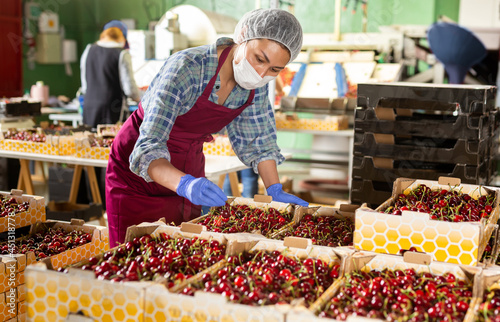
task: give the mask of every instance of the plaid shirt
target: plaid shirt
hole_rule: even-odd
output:
[[[139,136],[129,160],[130,164],[130,170],[143,178],[148,182],[152,181],[147,172],[150,164],[153,160],[164,158],[170,161],[171,157],[165,143],[169,138],[170,133],[177,117],[186,113],[191,109],[215,73],[218,65],[217,46],[233,44],[232,38],[219,38],[215,44],[202,46],[188,49],[178,52],[169,57],[150,85],[141,102],[144,113]],[[252,104],[248,107],[226,127],[227,133],[236,154],[243,163],[257,171],[257,165],[261,162],[267,160],[275,160],[277,165],[285,161],[276,142],[276,128],[273,108],[269,101],[268,94],[268,85],[255,90],[255,96]],[[246,102],[250,91],[236,85],[226,100],[223,106],[236,110]],[[219,100],[216,94],[220,85],[219,75],[210,96],[210,101],[215,103]]]

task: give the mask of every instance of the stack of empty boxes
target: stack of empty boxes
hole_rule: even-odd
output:
[[[391,196],[393,182],[399,177],[436,180],[441,176],[455,177],[460,178],[462,183],[485,185],[490,184],[496,174],[496,156],[498,148],[498,130],[499,114],[495,103],[497,87],[491,86],[401,83],[359,84],[357,106],[354,119],[354,133],[353,166],[350,198],[352,203],[360,204],[366,203],[372,207],[378,206]]]

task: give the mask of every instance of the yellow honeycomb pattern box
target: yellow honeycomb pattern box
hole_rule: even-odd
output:
[[[336,131],[343,130],[348,128],[348,118],[344,114],[339,116],[329,116],[324,119],[298,119],[296,118],[288,119],[285,117],[276,117],[276,125],[277,129],[286,129],[291,130],[295,129],[315,131]]]
[[[93,320],[107,322],[121,321],[138,322],[143,321],[144,308],[145,286],[150,284],[137,282],[115,283],[96,279],[93,272],[71,269],[67,274],[48,269],[43,263],[37,263],[28,267],[26,271],[26,285],[28,290],[26,299],[27,307],[27,316],[29,321],[44,321],[61,322],[68,321],[71,315],[83,314]]]
[[[0,297],[0,312],[3,312],[3,320],[0,313],[0,320],[5,321],[19,315],[20,309],[24,305],[19,303],[24,303],[26,296],[26,286],[27,285],[23,284],[16,287],[11,288],[11,289],[4,293]]]
[[[75,141],[75,156],[79,158],[85,158],[101,160],[108,160],[111,148],[107,147],[91,147],[90,143],[88,138],[76,138]]]
[[[66,321],[70,315],[80,312],[97,321],[144,321],[144,304],[146,293],[146,289],[152,286],[154,282],[125,282],[115,283],[105,280],[96,279],[94,273],[89,271],[83,271],[78,268],[89,261],[81,261],[69,269],[69,273],[65,274],[49,268],[45,263],[39,263],[28,267],[26,271],[27,299],[28,308],[27,313],[29,320],[36,321]],[[195,234],[188,231],[182,231],[180,227],[167,226],[163,221],[154,223],[145,223],[130,227],[127,231],[125,241],[148,234],[155,236],[161,233],[165,233],[172,236],[178,236],[191,237],[195,235],[205,239],[203,235]]]
[[[432,255],[432,260],[474,266],[478,265],[485,248],[495,228],[499,215],[499,201],[498,192],[480,186],[467,184],[455,185],[456,181],[449,178],[441,178],[441,181],[419,180],[402,178],[398,178],[394,185],[393,197],[374,210],[366,208],[356,209],[355,220],[354,245],[356,249],[371,251],[381,253],[397,254],[402,250],[407,250],[411,247],[416,247],[417,251]],[[496,199],[494,208],[488,219],[483,219],[479,222],[449,222],[430,219],[430,215],[427,213],[404,211],[401,216],[383,213],[385,209],[394,203],[395,198],[402,193],[407,193],[421,184],[425,184],[432,189],[449,189],[453,187],[476,198],[480,195],[494,194]]]
[[[25,278],[24,271],[27,266],[36,262],[35,255],[33,252],[29,252],[25,255],[21,254],[4,255],[0,256],[0,293],[4,293],[12,288],[16,287],[25,283]]]
[[[74,138],[70,136],[58,136],[46,135],[46,142],[37,142],[17,140],[6,139],[2,140],[3,142],[3,149],[9,151],[43,154],[52,155],[73,155],[76,151],[75,149]]]
[[[28,226],[37,222],[42,222],[46,220],[46,216],[45,201],[44,197],[22,194],[21,190],[12,189],[10,193],[8,192],[0,192],[0,196],[7,198],[14,197],[18,203],[29,202],[29,207],[27,211],[18,213],[7,217],[0,217],[0,232],[5,232],[9,230],[9,228],[12,229]]]
[[[145,322],[181,321],[219,321],[232,322],[245,321],[268,322],[285,322],[286,313],[290,311],[291,305],[283,305],[253,306],[229,302],[226,298],[218,294],[213,294],[200,291],[195,292],[194,297],[170,292],[163,285],[154,285],[146,290],[145,315]],[[284,251],[287,255],[301,259],[308,258],[319,258],[329,263],[334,263],[343,266],[343,261],[348,257],[347,253],[337,253],[331,248],[311,245],[310,240],[291,238],[284,241],[262,240],[255,242],[232,243],[228,247],[228,254],[237,254],[244,250],[256,251],[263,250],[271,252],[275,250]],[[201,278],[201,274],[197,275],[191,281]],[[181,286],[178,290],[182,290]]]
[[[203,145],[203,153],[207,155],[233,156],[236,155],[232,148],[232,146],[227,136],[214,135],[214,140],[210,142],[205,142]]]
[[[106,227],[90,225],[86,225],[83,220],[77,220],[73,219],[71,222],[53,221],[52,220],[41,223],[37,223],[31,227],[30,235],[45,231],[49,228],[57,229],[60,228],[67,232],[78,230],[83,232],[92,234],[92,240],[88,243],[49,257],[45,260],[49,260],[53,268],[56,269],[75,263],[99,254],[109,249],[109,242],[108,231]]]
[[[422,262],[412,259],[411,256],[386,255],[369,252],[357,252],[346,258],[345,265],[344,276],[355,271],[359,271],[368,272],[372,270],[381,271],[385,269],[394,270],[400,270],[413,269],[418,273],[430,273],[434,275],[444,275],[448,273],[454,274],[457,280],[473,284],[473,295],[469,304],[469,308],[464,321],[473,321],[467,318],[474,315],[474,305],[478,287],[481,283],[481,277],[482,269],[478,267],[472,267],[440,262]],[[333,284],[308,310],[294,308],[287,316],[287,322],[299,322],[303,321],[314,322],[325,322],[333,320],[325,318],[321,318],[317,316],[340,290],[345,285],[346,279],[345,277]],[[348,320],[357,320],[355,316],[351,316]],[[372,321],[380,321],[377,318]]]

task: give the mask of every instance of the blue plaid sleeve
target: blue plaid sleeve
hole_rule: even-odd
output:
[[[278,166],[285,160],[277,144],[276,126],[275,124],[274,111],[268,97],[268,85],[261,88],[255,90],[254,104],[248,107],[226,127],[230,141],[236,154],[244,164],[252,168],[257,173],[257,167],[260,162],[268,160],[274,160]]]
[[[143,178],[148,182],[152,181],[148,174],[149,165],[153,160],[164,158],[170,161],[170,154],[166,146],[170,133],[177,116],[187,113],[194,104],[198,96],[202,81],[200,77],[200,65],[189,56],[181,53],[169,58],[166,62],[149,87],[141,102],[144,113],[144,118],[140,128],[140,133],[129,159],[131,171]]]

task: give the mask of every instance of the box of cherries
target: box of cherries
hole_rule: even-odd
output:
[[[469,317],[473,315],[476,301],[477,288],[481,282],[482,268],[448,263],[420,261],[420,258],[412,256],[411,252],[407,256],[378,254],[366,252],[359,252],[347,259],[344,277],[330,287],[321,298],[312,305],[309,310],[297,310],[287,316],[287,322],[309,321],[314,322],[325,322],[333,320],[366,319],[380,321],[470,321]]]
[[[74,137],[70,135],[59,135],[45,134],[41,128],[35,129],[20,130],[16,129],[10,129],[4,132],[0,132],[1,148],[9,151],[33,153],[53,155],[71,155],[75,153],[75,148]]]
[[[38,222],[42,222],[46,220],[45,198],[40,196],[35,196],[23,194],[21,190],[13,189],[9,192],[0,192],[0,232],[6,232],[10,229],[12,232],[17,228],[25,227]]]
[[[194,220],[192,222],[206,227],[208,231],[224,234],[228,239],[237,239],[241,240],[247,238],[251,239],[269,237],[284,227],[294,222],[298,222],[296,214],[296,207],[291,204],[272,201],[271,197],[256,195],[254,199],[238,197],[234,198],[229,198],[225,206],[219,207],[211,207],[209,213]]]
[[[286,314],[295,306],[308,307],[318,299],[342,274],[342,269],[347,253],[337,252],[332,248],[313,246],[310,240],[300,238],[290,237],[282,241],[265,239],[241,242],[232,240],[227,249],[225,260],[206,271],[199,273],[169,292],[157,286],[147,290],[146,307],[153,308],[147,311],[146,319],[164,315],[168,321],[177,318],[181,320],[195,320],[202,315],[206,320],[229,321],[285,321]]]
[[[374,210],[362,206],[355,211],[356,221],[354,236],[354,245],[356,249],[382,253],[397,254],[408,250],[430,254],[433,260],[468,265],[478,265],[493,233],[497,229],[496,225],[500,214],[498,191],[483,186],[467,184],[460,184],[460,179],[441,177],[438,181],[422,180],[399,178],[395,181],[393,193],[391,198]]]
[[[203,271],[223,260],[226,253],[227,240],[222,235],[214,236],[209,232],[204,231],[198,232],[167,225],[163,222],[155,222],[129,227],[125,238],[125,242],[109,250],[87,258],[75,264],[55,270],[42,263],[27,267],[28,305],[34,309],[28,312],[28,318],[43,317],[50,321],[51,308],[37,303],[45,303],[52,297],[59,299],[58,305],[65,314],[59,315],[61,321],[65,321],[71,311],[82,311],[95,320],[125,320],[138,321],[143,319],[145,312],[145,300],[148,289],[154,285],[161,285],[166,292],[198,273]],[[37,294],[37,289],[45,289],[43,293]],[[72,289],[81,291],[67,292]]]
[[[354,218],[354,211],[360,206],[356,205],[342,204],[338,208],[325,206],[309,207],[297,207],[295,215],[295,221],[289,224],[270,236],[271,239],[278,239],[282,240],[286,237],[298,237],[310,239],[313,245],[333,247],[353,246]]]

